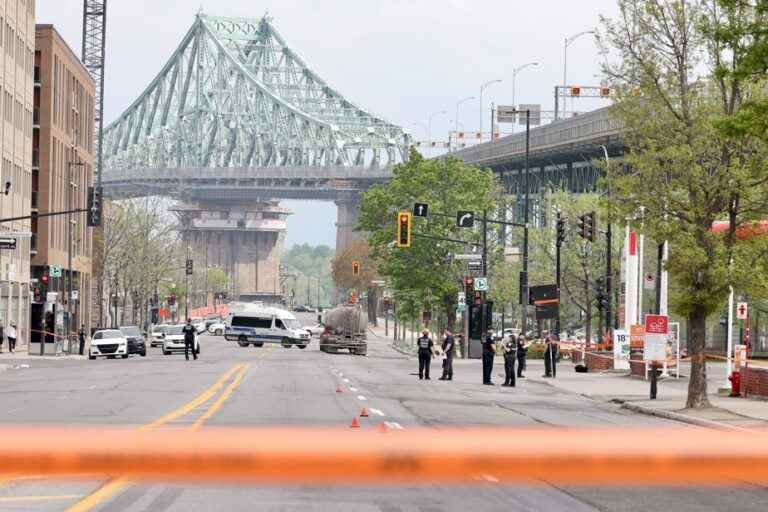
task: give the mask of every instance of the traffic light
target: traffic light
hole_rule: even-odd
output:
[[[40,303],[41,301],[41,291],[40,287],[34,287],[34,302],[36,303]]]
[[[586,223],[586,215],[580,215],[578,221],[578,232],[580,237],[585,239],[587,238]]]
[[[581,96],[580,95],[581,91],[581,87],[579,86],[574,86],[572,87],[571,88],[571,95],[575,97]]]
[[[360,262],[358,261],[353,261],[352,264],[352,275],[356,277],[360,275]]]
[[[594,286],[594,290],[595,288],[597,306],[599,311],[605,312],[608,308],[608,297],[605,292],[605,279],[602,275],[595,280]]]
[[[470,276],[466,276],[464,282],[465,288],[465,292],[469,293],[469,292],[473,291],[474,287],[474,277]]]
[[[187,259],[186,262],[186,267],[185,269],[186,275],[193,275],[193,260],[191,259]]]
[[[585,215],[585,219],[586,239],[591,242],[595,242],[597,238],[596,212],[591,212]]]
[[[610,97],[611,93],[611,89],[608,87],[601,87],[600,92],[600,96],[604,98]]]
[[[562,244],[566,238],[566,223],[565,219],[559,218],[556,223],[557,239],[556,239],[558,246]]]
[[[400,248],[410,248],[412,240],[412,216],[411,212],[398,212],[397,219],[396,246]]]
[[[102,197],[102,191],[101,187],[89,187],[88,191],[87,212],[87,226],[92,227],[100,226],[102,221],[102,210],[103,206]]]
[[[41,278],[41,283],[42,281],[43,285],[47,286],[49,282],[49,276],[48,272],[44,272]]]

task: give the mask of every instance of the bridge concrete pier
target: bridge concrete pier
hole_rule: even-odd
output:
[[[336,252],[337,254],[347,248],[354,242],[365,238],[361,232],[354,231],[360,216],[360,203],[359,196],[355,196],[335,201],[337,208],[337,219],[336,226],[337,230],[336,237]]]
[[[234,300],[252,301],[279,302],[281,290],[280,283],[280,260],[287,229],[286,220],[291,211],[279,206],[278,200],[252,200],[254,201],[230,202],[202,201],[177,205],[173,210],[179,218],[183,239],[190,248],[190,257],[194,260],[195,277],[190,281],[194,283],[191,291],[203,290],[202,294],[190,293],[191,299],[198,305],[206,303],[206,287],[209,294],[224,291]],[[205,278],[205,269],[222,268],[230,278],[229,290],[213,290]]]

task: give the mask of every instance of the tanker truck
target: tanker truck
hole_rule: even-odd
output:
[[[359,305],[342,305],[325,312],[325,328],[320,337],[320,350],[327,353],[336,353],[341,349],[348,349],[351,354],[362,355],[367,355],[367,317]]]

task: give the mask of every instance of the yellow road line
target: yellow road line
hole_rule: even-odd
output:
[[[162,416],[151,422],[140,427],[139,430],[148,430],[160,426],[188,413],[211,399],[215,394],[233,374],[244,366],[244,362],[233,367],[229,370],[210,387],[205,391],[192,400],[167,414]]]
[[[240,384],[245,373],[250,365],[251,364],[245,364],[233,380],[217,399],[189,428],[189,430],[194,431],[198,429],[204,422],[217,412],[224,402],[228,399],[231,394]]]
[[[240,383],[249,364],[241,363],[230,369],[208,389],[186,404],[167,414],[139,428],[140,431],[158,427],[188,413],[211,399],[216,393],[233,374],[239,372],[222,394],[203,414],[189,429],[196,429],[195,425],[202,425],[200,418],[209,418],[223,403]],[[104,485],[75,504],[65,510],[65,512],[87,512],[131,483],[124,476],[109,481]]]
[[[6,497],[0,497],[0,503],[27,502],[44,501],[68,500],[80,498],[83,496],[79,494],[74,494],[72,495],[63,495],[41,496],[28,496]]]

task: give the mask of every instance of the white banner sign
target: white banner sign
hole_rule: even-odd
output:
[[[643,355],[645,361],[665,361],[667,356],[666,350],[667,346],[667,334],[650,333],[646,333],[645,336],[644,350]]]
[[[614,369],[629,369],[630,367],[629,363],[630,355],[630,337],[628,332],[624,330],[615,330],[614,333],[613,345],[614,357]]]

